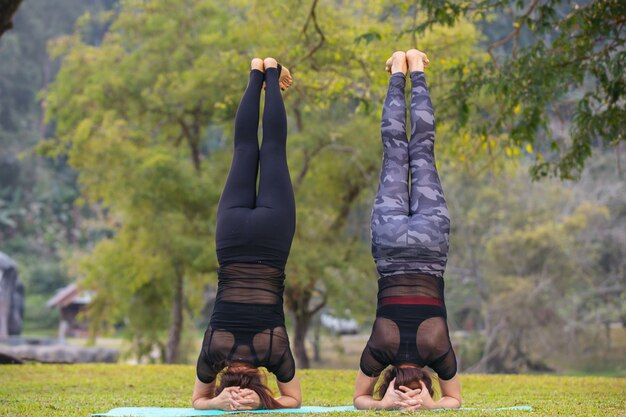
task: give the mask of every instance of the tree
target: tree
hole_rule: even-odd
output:
[[[397,37],[398,27],[413,21],[411,16],[399,15],[387,16],[380,2],[349,2],[337,7],[335,2],[312,0],[304,7],[292,8],[285,2],[261,2],[250,8],[253,23],[247,27],[249,39],[255,38],[254,48],[262,53],[274,54],[269,45],[284,45],[279,57],[292,64],[296,81],[292,89],[286,94],[287,108],[293,118],[289,140],[289,159],[298,205],[298,225],[287,270],[285,305],[294,318],[294,351],[299,367],[307,368],[310,363],[304,342],[313,316],[326,306],[352,306],[354,310],[362,309],[370,314],[376,293],[376,274],[369,250],[369,215],[377,185],[381,154],[380,129],[380,105],[386,92],[388,76],[383,70],[383,63],[395,49],[409,49],[410,43]],[[446,95],[448,80],[443,69],[457,61],[462,62],[473,53],[480,33],[470,23],[464,22],[453,29],[446,29],[446,38],[441,37],[443,28],[435,26],[419,40],[437,58],[429,73],[429,81],[435,96]],[[453,142],[456,151],[469,146],[448,133],[447,120],[442,118],[439,124],[443,143]],[[281,21],[280,37],[276,39],[274,31],[263,31],[258,29],[274,25]],[[471,152],[458,152],[465,156]]]
[[[21,266],[21,274],[26,288],[25,331],[56,329],[58,317],[45,306],[45,301],[53,295],[55,290],[68,283],[68,272],[62,258],[75,248],[83,245],[96,236],[82,233],[81,224],[92,215],[89,207],[74,206],[74,201],[80,197],[75,175],[62,158],[52,160],[40,157],[31,149],[54,128],[43,123],[43,102],[38,95],[56,75],[59,65],[49,59],[46,47],[48,40],[73,31],[76,19],[85,12],[99,12],[112,4],[108,0],[86,2],[79,0],[61,0],[53,2],[42,0],[31,0],[21,5],[13,21],[16,28],[4,34],[0,43],[0,162],[0,247],[16,259]],[[87,38],[90,43],[97,43],[102,35],[101,27],[95,26]]]
[[[124,2],[117,14],[109,13],[110,28],[101,45],[91,45],[82,38],[92,17],[86,16],[74,35],[55,42],[55,56],[63,55],[62,69],[48,94],[49,119],[57,122],[56,141],[49,143],[50,155],[64,154],[77,173],[85,198],[107,207],[106,220],[116,234],[87,253],[81,269],[85,285],[99,291],[91,313],[96,324],[108,313],[110,322],[127,318],[133,339],[164,346],[167,361],[175,361],[184,307],[215,266],[212,252],[214,211],[226,170],[230,145],[222,152],[222,129],[229,130],[241,89],[241,76],[252,56],[276,56],[291,67],[297,82],[284,96],[291,117],[289,159],[298,201],[298,232],[287,271],[286,307],[295,316],[294,347],[300,367],[309,366],[304,341],[312,316],[328,303],[342,304],[341,298],[372,300],[376,282],[371,261],[354,263],[355,259],[368,259],[367,218],[379,168],[378,112],[388,79],[381,65],[395,47],[394,27],[381,24],[376,6],[364,14],[360,3],[337,9],[334,2],[313,1],[307,7],[293,8],[283,2],[234,3],[228,7],[212,2]],[[470,54],[478,33],[467,23],[449,32],[461,42],[439,48],[454,57]],[[164,322],[169,323],[169,343],[161,343]],[[171,311],[170,320],[155,320],[167,305]],[[378,28],[370,38],[361,36],[362,27]],[[436,32],[426,41],[438,49]],[[281,21],[281,31],[262,29],[275,26]],[[439,73],[434,69],[433,84],[437,85]]]
[[[584,352],[602,352],[604,343],[597,343],[599,337],[610,339],[610,333],[605,333],[605,323],[618,323],[622,314],[624,257],[623,233],[624,183],[614,179],[619,175],[607,162],[607,155],[599,154],[590,159],[580,183],[563,183],[554,179],[533,183],[526,171],[527,165],[510,161],[497,174],[487,173],[476,177],[447,171],[442,174],[447,195],[453,195],[450,204],[453,229],[451,235],[451,254],[446,280],[446,297],[451,327],[479,331],[480,337],[477,362],[471,363],[470,343],[460,345],[460,356],[467,358],[466,369],[481,372],[513,372],[546,371],[562,366],[562,358],[555,357],[554,352],[577,356]]]
[[[447,108],[458,117],[457,131],[463,132],[467,127],[468,120],[478,121],[470,130],[480,137],[506,134],[513,145],[520,146],[527,144],[536,148],[535,163],[531,171],[534,178],[554,175],[564,178],[575,178],[581,171],[594,146],[601,143],[613,146],[626,140],[624,128],[626,84],[623,76],[626,65],[625,35],[626,5],[620,0],[599,0],[580,3],[535,0],[510,2],[506,0],[446,1],[433,2],[416,0],[412,4],[423,16],[409,31],[420,33],[436,24],[453,25],[461,19],[468,17],[490,23],[495,13],[498,19],[508,19],[510,29],[503,35],[491,40],[486,48],[491,60],[473,60],[459,65],[452,71],[456,76],[455,88],[447,99]],[[488,111],[473,99],[482,94],[492,96],[499,104],[496,112]],[[569,128],[569,136],[564,132]]]
[[[118,11],[99,17],[112,21],[111,26],[101,45],[91,45],[82,38],[92,19],[88,14],[82,19],[75,34],[55,41],[54,56],[63,56],[62,68],[47,95],[48,119],[57,122],[56,140],[43,143],[40,149],[50,155],[67,155],[69,165],[77,170],[82,191],[86,200],[107,207],[103,218],[115,233],[112,238],[103,240],[86,254],[79,269],[84,286],[98,290],[90,315],[94,326],[128,319],[130,335],[142,356],[153,345],[159,346],[166,361],[170,363],[182,361],[180,350],[185,310],[200,303],[198,295],[208,273],[215,270],[213,238],[214,214],[225,165],[218,157],[213,165],[204,163],[217,153],[220,131],[208,131],[206,127],[226,109],[231,113],[240,84],[232,82],[235,71],[215,71],[216,62],[233,62],[239,51],[230,48],[230,24],[225,17],[225,10],[210,2],[188,1],[177,3],[166,1],[145,3],[128,1]],[[168,342],[161,341],[166,330]]]

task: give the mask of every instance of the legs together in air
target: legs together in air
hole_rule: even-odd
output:
[[[442,277],[447,259],[449,230],[449,219],[447,207],[435,163],[434,150],[435,126],[434,114],[423,70],[428,61],[424,54],[416,50],[412,50],[407,53],[397,51],[387,63],[391,76],[382,114],[381,133],[384,151],[378,191],[373,208],[371,228],[372,238],[372,253],[381,276],[418,272]],[[407,137],[405,90],[407,66],[410,71],[411,88],[410,111],[410,142]]]
[[[234,153],[230,171],[219,203],[217,215],[216,242],[218,260],[221,265],[232,262],[262,262],[284,270],[295,229],[295,201],[288,169],[286,152],[287,130],[287,119],[280,88],[288,88],[291,83],[291,77],[287,69],[279,66],[273,58],[260,59],[254,58],[251,64],[250,78],[236,114],[234,132]],[[265,83],[265,104],[262,119],[263,140],[260,149],[258,135],[260,98]],[[259,176],[257,193],[257,172]]]

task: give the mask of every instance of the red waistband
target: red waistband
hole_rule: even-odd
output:
[[[431,305],[443,307],[444,305],[442,300],[433,297],[419,296],[391,296],[389,297],[384,297],[379,300],[379,306],[390,305],[394,304],[411,305]]]

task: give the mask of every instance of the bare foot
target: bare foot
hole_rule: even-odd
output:
[[[251,70],[257,70],[263,72],[264,72],[265,67],[264,66],[264,62],[262,59],[258,58],[253,58],[251,62]]]
[[[416,49],[411,49],[406,52],[406,56],[410,72],[417,71],[421,71],[423,72],[425,68],[429,65],[429,61],[426,54]]]
[[[386,62],[386,70],[392,74],[397,73],[401,73],[406,74],[407,70],[407,61],[405,52],[401,51],[395,51],[392,55]]]
[[[282,66],[280,75],[279,76],[279,85],[282,90],[289,88],[293,80],[290,71],[286,67]],[[265,68],[277,68],[278,64],[274,58],[268,57],[264,59],[264,64]]]
[[[285,90],[290,87],[293,81],[293,79],[289,70],[284,66],[282,66],[281,72],[279,78],[279,84],[282,90]]]

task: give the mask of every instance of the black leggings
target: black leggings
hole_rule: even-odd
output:
[[[229,175],[218,206],[216,233],[216,250],[220,266],[235,262],[250,262],[266,264],[284,270],[295,230],[295,201],[286,158],[287,120],[279,84],[279,76],[277,68],[268,68],[265,74],[257,70],[251,70],[249,83],[239,106],[235,121],[234,144],[234,154]],[[265,103],[263,115],[263,141],[259,151],[258,132],[260,96],[264,80],[266,84]],[[257,194],[257,175],[260,163],[260,176]]]

